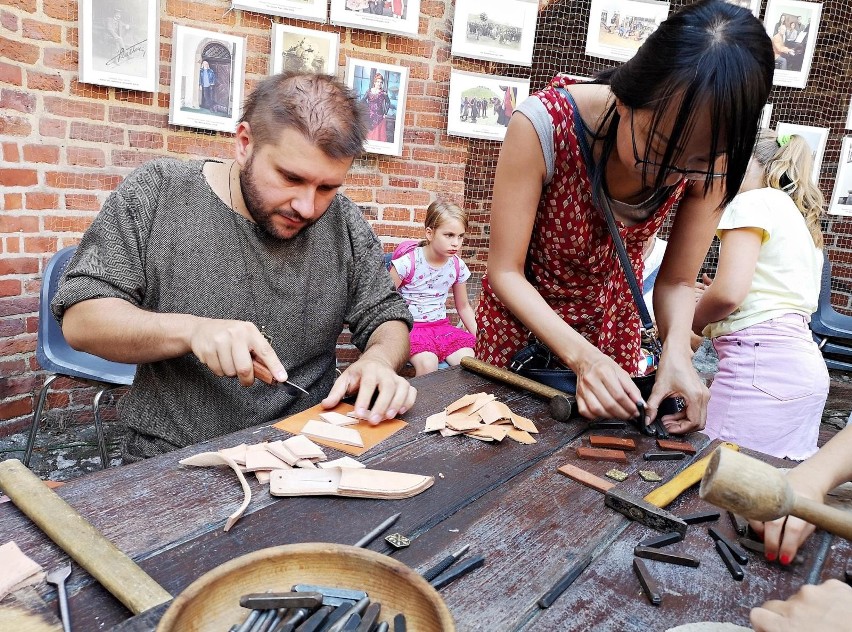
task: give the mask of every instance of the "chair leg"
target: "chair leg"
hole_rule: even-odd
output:
[[[34,413],[28,440],[26,445],[23,463],[27,468],[29,465],[36,438],[40,424],[41,414],[46,400],[46,396],[50,385],[57,379],[58,375],[50,375],[45,381],[39,395],[39,398]]]
[[[105,438],[99,412],[99,406],[102,395],[112,387],[103,387],[98,390],[94,398],[93,405],[93,409],[98,445],[100,456],[102,463],[102,469],[106,469],[109,464],[106,447]]]

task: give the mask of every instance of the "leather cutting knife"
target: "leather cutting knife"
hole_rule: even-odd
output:
[[[283,387],[288,394],[295,397],[301,397],[310,394],[303,388],[288,380],[284,382],[278,382],[268,368],[256,360],[253,360],[253,369],[256,378],[269,385],[277,385]]]

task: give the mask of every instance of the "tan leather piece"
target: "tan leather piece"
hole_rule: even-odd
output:
[[[530,420],[526,418],[519,415],[513,413],[511,417],[512,423],[517,429],[525,431],[532,434],[538,434],[539,432],[537,428],[534,423]]]
[[[22,552],[15,542],[11,541],[0,546],[0,568],[2,572],[0,576],[0,600],[13,590],[30,584],[31,581],[39,581],[43,570],[41,566]]]
[[[245,443],[228,448],[220,449],[219,452],[233,459],[238,464],[242,466],[246,466],[246,459],[247,445]]]
[[[337,467],[344,468],[355,468],[357,469],[366,468],[365,465],[348,456],[318,464],[320,468],[327,469]]]
[[[512,415],[512,411],[503,403],[496,400],[492,400],[480,408],[477,413],[485,424],[492,424],[502,419],[508,418]]]
[[[286,469],[292,467],[287,463],[268,450],[267,444],[258,444],[249,447],[246,451],[246,457],[245,472],[256,472],[260,470]]]
[[[508,431],[507,429],[501,426],[489,425],[485,425],[467,434],[476,438],[489,437],[496,441],[501,441],[506,438]]]
[[[321,412],[318,416],[324,421],[331,424],[339,426],[346,426],[358,424],[358,418],[332,411],[328,411],[326,412]]]
[[[473,402],[463,407],[455,408],[452,410],[447,410],[448,414],[452,414],[473,415],[490,402],[495,400],[495,396],[490,394],[480,393],[475,395],[475,398]]]
[[[283,441],[279,440],[279,441],[270,442],[266,444],[266,450],[284,462],[291,466],[295,466],[300,459],[294,454],[284,445]]]
[[[272,472],[270,483],[270,494],[274,496],[291,496],[324,495],[382,499],[400,499],[412,497],[429,488],[434,482],[434,478],[430,476],[380,470],[339,468],[339,467],[313,471],[297,470],[281,470]]]
[[[529,433],[523,430],[518,429],[514,427],[508,430],[508,437],[520,443],[525,444],[533,444],[537,443],[536,439]]]
[[[322,449],[307,436],[297,435],[283,441],[283,445],[295,455],[299,459],[318,459],[325,460],[325,455]]]
[[[358,447],[364,447],[363,439],[357,429],[335,425],[324,421],[308,420],[301,431],[304,436],[341,443]]]
[[[427,417],[424,432],[432,432],[444,429],[446,426],[446,422],[447,414],[445,410]]]
[[[483,425],[481,419],[475,415],[462,415],[458,413],[447,415],[446,422],[446,427],[452,430],[463,432],[481,427]]]
[[[224,531],[229,531],[243,514],[251,499],[251,490],[239,465],[229,456],[216,452],[199,453],[178,462],[183,465],[189,465],[199,467],[212,467],[226,465],[230,467],[237,475],[244,493],[244,501],[236,511],[230,515],[225,524]]]
[[[270,479],[271,474],[271,470],[258,470],[254,472],[254,473],[257,480],[259,484],[264,485],[268,484]]]

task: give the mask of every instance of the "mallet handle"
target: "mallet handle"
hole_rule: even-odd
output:
[[[646,501],[658,507],[665,508],[687,489],[701,480],[712,456],[712,454],[690,465],[666,483],[657,488],[644,497]],[[738,452],[740,447],[732,443],[724,442],[719,445]]]
[[[790,513],[833,534],[840,536],[848,540],[852,540],[852,514],[833,507],[828,506],[816,501],[796,495]]]
[[[463,357],[460,363],[463,368],[492,379],[511,385],[547,399],[559,396],[565,397],[572,402],[576,401],[572,395],[527,378],[513,372],[471,357]]]

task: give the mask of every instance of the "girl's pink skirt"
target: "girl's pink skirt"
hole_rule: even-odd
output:
[[[447,318],[436,322],[415,322],[410,334],[411,356],[424,352],[431,352],[438,356],[439,361],[443,361],[449,356],[463,348],[474,348],[477,339],[469,332],[451,325]]]
[[[829,388],[829,378],[825,363],[811,335],[806,316],[788,314],[712,340],[719,359],[719,370],[712,383],[705,433],[712,438],[718,438],[780,458],[802,460],[816,453],[821,419]]]

